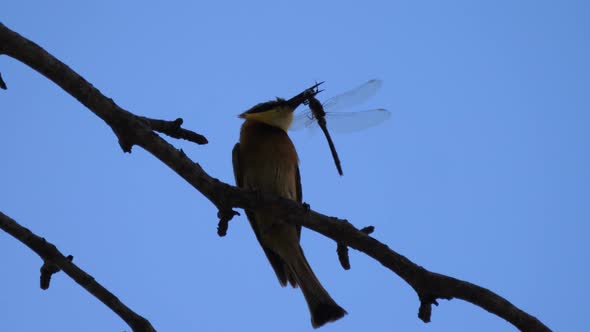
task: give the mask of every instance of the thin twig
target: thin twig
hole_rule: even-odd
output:
[[[1,72],[0,75],[0,88],[4,90],[7,90],[7,86],[2,77]]]
[[[351,268],[350,263],[349,257],[348,246],[343,243],[339,242],[337,244],[337,255],[340,263],[344,270],[348,270]]]
[[[351,266],[350,263],[348,247],[346,244],[339,242],[337,244],[337,253],[339,261],[344,270],[350,270]],[[368,226],[361,229],[360,228],[360,232],[362,232],[368,235],[374,232],[374,226]]]
[[[229,226],[229,222],[233,217],[237,215],[238,216],[241,214],[231,209],[224,209],[218,211],[218,217],[219,219],[218,226],[217,230],[218,236],[223,237],[227,234],[228,226]]]
[[[52,275],[57,273],[62,270],[59,266],[52,261],[46,259],[40,269],[40,289],[46,290],[49,288]],[[66,258],[71,262],[73,261],[73,256],[69,254]]]
[[[183,123],[183,118],[178,118],[173,121],[169,121],[149,118],[145,117],[139,117],[148,123],[150,127],[154,130],[165,134],[173,138],[187,140],[195,143],[201,145],[209,143],[205,136],[183,128],[181,126]]]

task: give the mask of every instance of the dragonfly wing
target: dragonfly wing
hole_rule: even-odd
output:
[[[314,119],[310,109],[307,109],[294,115],[294,117],[291,125],[288,130],[294,131],[298,131],[307,128],[312,127],[314,121],[317,126],[317,122]]]
[[[354,112],[349,112],[327,113],[326,119],[328,130],[332,132],[345,133],[356,132],[378,125],[386,120],[391,116],[390,112],[384,109],[375,109],[371,110]],[[313,125],[316,126],[317,122]]]
[[[341,94],[333,97],[327,100],[323,105],[325,110],[331,112],[336,111],[358,105],[362,103],[368,99],[372,96],[382,87],[383,81],[377,79],[373,79],[351,90]]]

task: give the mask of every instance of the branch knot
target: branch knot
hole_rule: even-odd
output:
[[[217,232],[218,236],[223,237],[227,234],[228,226],[229,222],[233,217],[237,215],[238,216],[241,214],[229,208],[230,209],[220,209],[218,212],[217,216],[219,219],[218,227],[217,228]]]

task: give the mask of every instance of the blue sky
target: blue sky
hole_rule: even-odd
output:
[[[46,48],[126,109],[141,115],[165,119],[184,118],[186,127],[206,135],[211,143],[203,147],[171,140],[213,176],[232,184],[231,149],[237,140],[241,121],[235,116],[261,101],[294,95],[318,80],[326,81],[321,100],[378,77],[386,84],[366,106],[390,109],[392,117],[382,125],[359,133],[333,136],[346,174],[338,177],[322,135],[292,134],[300,156],[304,200],[319,212],[348,219],[357,226],[375,225],[375,237],[426,268],[490,288],[556,330],[581,330],[587,326],[589,287],[590,180],[589,133],[590,39],[589,6],[585,1],[499,1],[483,1],[243,2],[169,2],[153,5],[144,2],[14,1],[3,4],[0,21]],[[137,147],[131,155],[122,153],[110,128],[50,81],[10,58],[0,56],[0,70],[10,90],[0,92],[0,210],[53,243],[161,331],[300,331],[311,330],[307,309],[299,290],[281,289],[244,216],[231,221],[228,237],[216,237],[216,210],[207,200],[161,163]],[[301,243],[312,266],[328,291],[350,313],[342,321],[322,327],[322,331],[514,331],[511,325],[477,307],[458,300],[440,302],[427,326],[417,319],[418,298],[402,280],[364,255],[351,250],[352,271],[343,271],[337,262],[334,242],[306,230]],[[0,287],[1,331],[129,331],[125,323],[63,274],[56,275],[48,292],[38,289],[39,258],[5,233],[0,233],[2,273]]]

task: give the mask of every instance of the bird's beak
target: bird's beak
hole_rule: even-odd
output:
[[[319,82],[295,96],[290,99],[286,101],[283,99],[277,98],[276,105],[276,110],[284,112],[292,113],[296,108],[302,104],[306,104],[309,98],[313,97],[324,90],[318,90],[319,86],[325,82]],[[267,112],[259,112],[251,113],[249,110],[237,116],[240,118],[245,119],[260,119],[261,116],[264,117],[263,113]]]
[[[323,81],[318,83],[317,83],[304,91],[288,100],[287,103],[289,106],[291,111],[293,111],[299,106],[303,103],[307,102],[308,98],[312,97],[323,91],[318,89],[319,86],[325,82]]]

